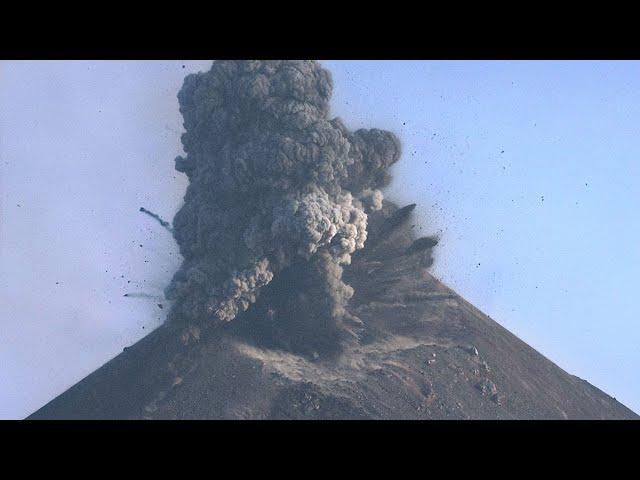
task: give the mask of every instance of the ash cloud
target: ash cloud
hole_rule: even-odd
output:
[[[309,318],[321,318],[317,323],[351,338],[357,319],[349,319],[344,307],[354,291],[342,281],[342,266],[350,263],[352,253],[364,247],[367,237],[367,214],[382,207],[381,188],[389,182],[388,168],[400,157],[400,141],[390,132],[376,129],[349,131],[338,118],[329,119],[329,103],[333,87],[330,73],[315,61],[215,61],[209,71],[187,76],[178,97],[186,131],[181,138],[186,155],[176,158],[176,169],[188,175],[189,183],[183,205],[173,220],[173,233],[184,259],[166,291],[167,298],[175,301],[168,319],[207,326],[228,322],[255,303],[262,290],[289,267],[301,268],[322,298],[309,304],[318,311],[309,312]]]

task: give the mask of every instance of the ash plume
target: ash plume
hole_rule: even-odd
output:
[[[283,272],[294,265],[322,298],[309,302],[309,318],[317,318],[317,328],[339,332],[331,338],[351,338],[357,319],[348,318],[344,308],[354,290],[342,281],[342,266],[350,263],[352,253],[364,247],[367,236],[367,213],[382,208],[382,195],[379,189],[389,182],[388,168],[400,157],[400,141],[390,132],[376,129],[349,131],[339,118],[329,118],[329,103],[333,87],[330,73],[315,61],[215,61],[209,71],[187,76],[178,97],[186,131],[181,138],[186,155],[176,158],[175,169],[188,175],[189,182],[183,205],[174,218],[173,233],[184,260],[166,290],[166,297],[174,302],[168,319],[204,326],[228,322],[255,303],[261,291]]]

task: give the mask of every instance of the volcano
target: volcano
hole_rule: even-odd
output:
[[[386,200],[382,209],[370,215],[370,234],[365,247],[354,254],[342,277],[355,291],[346,308],[362,322],[359,342],[330,357],[320,357],[295,346],[304,344],[291,332],[283,336],[277,325],[296,325],[292,318],[306,315],[304,309],[296,309],[297,297],[306,293],[286,271],[263,292],[257,302],[234,321],[215,329],[180,326],[167,322],[27,418],[32,419],[639,419],[634,412],[586,381],[569,374],[492,320],[428,273],[435,239],[415,237],[410,225],[414,204],[401,209]]]

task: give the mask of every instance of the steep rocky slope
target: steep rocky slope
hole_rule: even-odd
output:
[[[411,224],[411,206],[399,209],[387,202],[383,210],[371,218],[371,235],[364,250],[357,253],[343,278],[356,289],[348,310],[362,321],[360,345],[350,347],[339,356],[322,356],[291,347],[303,345],[305,340],[278,328],[279,317],[290,328],[296,321],[278,310],[277,305],[292,313],[291,298],[305,294],[284,279],[266,291],[250,310],[224,328],[206,332],[195,328],[178,330],[169,325],[162,326],[30,416],[31,419],[57,418],[182,419],[625,419],[638,418],[631,410],[580,378],[568,374],[428,274],[434,240],[413,238]]]

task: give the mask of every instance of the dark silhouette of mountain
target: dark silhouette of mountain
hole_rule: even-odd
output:
[[[356,253],[344,273],[344,280],[356,290],[347,311],[359,320],[360,340],[336,355],[324,355],[305,347],[310,330],[297,300],[308,294],[293,275],[284,274],[265,290],[249,311],[223,327],[208,331],[165,324],[31,415],[29,419],[467,419],[638,419],[636,414],[588,382],[567,373],[488,317],[428,273],[436,238],[415,239],[411,224],[413,205],[399,209],[387,201],[383,210],[370,217],[370,236],[364,249]]]

